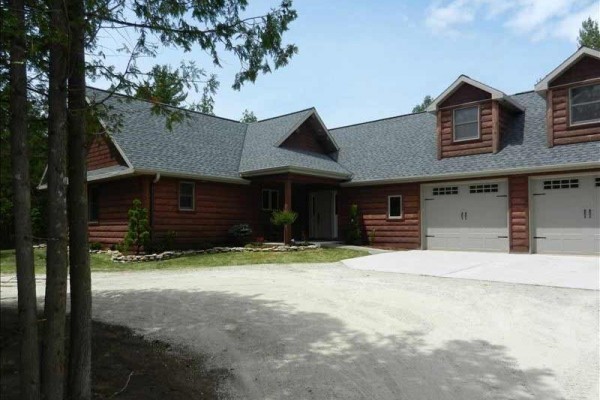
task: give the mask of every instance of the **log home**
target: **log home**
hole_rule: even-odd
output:
[[[234,224],[249,223],[257,236],[281,240],[281,233],[270,226],[269,217],[273,209],[292,209],[300,215],[290,234],[296,239],[344,239],[350,205],[357,204],[365,241],[369,236],[376,246],[410,249],[443,249],[485,251],[592,254],[600,252],[600,52],[583,47],[536,84],[534,91],[509,95],[466,76],[460,76],[423,112],[329,129],[313,108],[248,124],[185,110],[186,118],[169,132],[162,117],[153,113],[151,103],[115,95],[106,101],[110,111],[121,116],[121,129],[96,136],[90,147],[88,163],[90,240],[108,245],[122,241],[126,229],[127,211],[134,198],[139,198],[149,211],[152,236],[156,241],[172,230],[180,247],[192,247],[205,240],[215,243],[227,240],[227,230]],[[108,94],[101,90],[89,89],[90,102],[101,100]]]

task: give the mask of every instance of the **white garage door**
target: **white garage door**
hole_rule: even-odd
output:
[[[425,248],[429,249],[448,250],[498,251],[508,251],[508,208],[507,183],[502,181],[460,184],[448,183],[424,186],[423,196],[424,200],[424,220]]]
[[[566,178],[562,177],[538,179],[532,180],[533,216],[533,243],[535,252],[542,253],[591,254],[600,253],[600,210],[599,206],[600,178],[596,176],[578,176]]]

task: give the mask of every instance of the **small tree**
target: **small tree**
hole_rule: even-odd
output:
[[[348,244],[361,244],[360,218],[357,204],[353,204],[350,208],[349,213],[349,224],[348,229],[346,235],[346,240]]]
[[[413,113],[415,113],[424,112],[427,108],[433,101],[433,98],[428,95],[424,97],[423,102],[413,107],[412,112]]]
[[[124,239],[123,248],[126,251],[134,245],[136,254],[139,254],[141,248],[148,246],[150,237],[149,226],[148,213],[146,209],[142,207],[142,202],[138,199],[134,199],[132,208],[129,209],[128,214],[129,220],[128,227],[128,231]]]
[[[579,31],[578,42],[579,47],[584,46],[598,50],[600,50],[600,30],[597,22],[590,17],[586,20],[582,22],[582,26]]]
[[[283,226],[284,230],[291,229],[291,225],[295,222],[298,216],[296,212],[289,210],[274,210],[271,217],[271,223],[276,226]],[[290,243],[284,243],[287,245]],[[284,234],[285,237],[285,231]]]

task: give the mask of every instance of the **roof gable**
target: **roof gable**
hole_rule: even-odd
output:
[[[447,106],[446,102],[450,100],[454,97],[454,101],[452,105],[459,105],[456,101],[467,94],[474,95],[477,100],[469,100],[472,101],[477,101],[487,98],[505,103],[511,108],[523,111],[523,107],[517,102],[503,92],[475,80],[465,75],[460,75],[452,84],[429,105],[426,110],[428,112],[435,112],[443,106]],[[469,85],[466,87],[470,87],[473,89],[468,89],[470,93],[466,92],[464,85]]]
[[[579,63],[584,58],[589,58],[597,60],[600,60],[600,51],[585,47],[582,47],[578,50],[552,71],[539,82],[535,86],[535,91],[540,94],[544,94],[550,85],[556,84],[555,80],[568,71],[572,67]]]
[[[293,148],[312,151],[316,150],[320,147],[323,151],[315,151],[325,154],[336,152],[339,148],[334,139],[314,108],[310,108],[307,113],[302,115],[275,144],[278,147],[289,147],[290,143]],[[309,150],[301,145],[306,144],[310,141],[314,150]],[[306,134],[311,135],[313,138],[298,137]]]

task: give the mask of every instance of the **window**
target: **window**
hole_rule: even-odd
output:
[[[457,195],[458,193],[458,188],[457,186],[454,186],[450,187],[437,187],[433,188],[432,193],[434,196],[449,195]]]
[[[555,180],[547,180],[543,181],[543,186],[544,190],[560,189],[564,189],[579,188],[579,179],[557,179]]]
[[[179,210],[190,211],[194,210],[195,204],[195,183],[191,182],[180,182],[179,187]]]
[[[88,193],[88,222],[98,222],[99,216],[99,187],[90,187]]]
[[[400,195],[395,195],[391,196],[388,196],[388,218],[402,218],[402,196]]]
[[[595,187],[600,187],[600,178],[596,177],[598,178],[595,178]]]
[[[267,211],[276,210],[279,208],[279,191],[271,189],[263,189],[262,194],[262,209]]]
[[[471,185],[470,188],[470,193],[497,193],[498,191],[498,184],[481,184],[479,185]]]
[[[464,108],[454,110],[453,117],[453,141],[465,141],[479,138],[479,106]]]
[[[570,116],[570,124],[573,125],[593,123],[600,122],[600,84],[595,84],[593,85],[571,88],[569,92]]]

